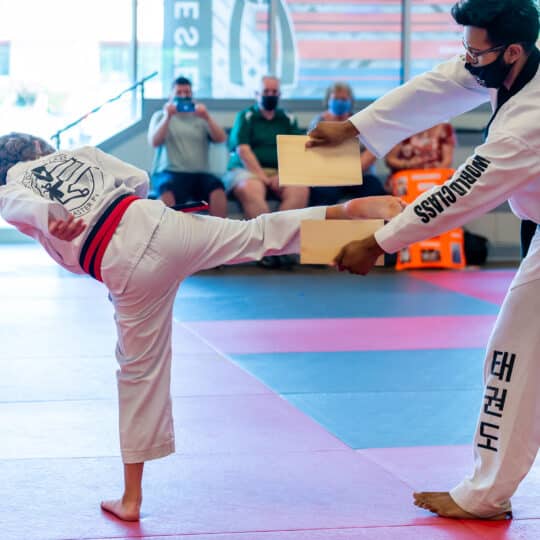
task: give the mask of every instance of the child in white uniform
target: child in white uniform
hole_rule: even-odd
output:
[[[145,199],[149,187],[146,173],[92,147],[56,152],[43,140],[26,134],[12,133],[0,138],[0,213],[5,220],[39,241],[55,261],[72,272],[87,273],[106,284],[114,307],[118,338],[116,355],[120,368],[117,373],[120,417],[120,439],[125,479],[125,490],[122,499],[102,502],[102,507],[124,520],[138,520],[142,496],[142,474],[144,461],[163,457],[175,451],[170,391],[171,337],[173,304],[180,282],[195,271],[230,263],[257,260],[265,256],[298,252],[300,222],[305,219],[391,218],[403,210],[401,201],[393,197],[376,197],[353,200],[340,205],[302,209],[263,215],[247,222],[176,212],[159,201]]]

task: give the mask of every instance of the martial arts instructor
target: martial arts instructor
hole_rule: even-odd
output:
[[[452,7],[452,17],[462,26],[465,55],[442,64],[389,93],[345,122],[321,122],[310,134],[309,146],[338,144],[349,138],[359,136],[364,145],[378,156],[382,156],[398,142],[415,133],[474,108],[490,99],[493,111],[486,139],[446,183],[421,195],[399,215],[371,237],[346,245],[335,260],[339,269],[366,275],[382,252],[394,253],[415,242],[430,238],[467,222],[507,201],[518,218],[540,223],[540,75],[538,71],[540,52],[536,47],[539,25],[537,8],[533,0],[463,0]],[[485,389],[474,441],[475,471],[449,492],[414,493],[415,504],[444,517],[478,519],[503,519],[511,515],[511,497],[532,466],[540,444],[540,362],[537,354],[540,349],[540,235],[537,231],[506,296],[487,347],[484,372]]]

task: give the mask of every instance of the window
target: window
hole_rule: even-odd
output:
[[[330,82],[344,80],[352,85],[358,98],[372,99],[385,93],[400,83],[401,51],[401,0],[326,2],[322,0],[278,0],[275,16],[275,58],[270,58],[269,37],[271,30],[268,0],[230,0],[223,2],[204,0],[164,0],[163,21],[157,21],[150,0],[142,0],[138,18],[144,22],[151,11],[157,35],[157,25],[163,25],[162,95],[166,95],[174,78],[182,74],[193,80],[195,93],[201,97],[226,98],[251,98],[261,76],[270,72],[274,63],[276,74],[281,78],[284,97],[293,98],[320,99]]]
[[[287,78],[289,71],[295,70],[294,82],[289,87],[288,96],[296,98],[321,98],[331,82],[338,80],[348,82],[353,88],[356,97],[362,99],[374,99],[400,84],[401,30],[401,0],[380,0],[376,2],[334,2],[299,0],[285,0],[279,2],[277,17],[278,51],[278,73]],[[286,37],[288,26],[294,37],[287,41]]]
[[[99,43],[99,53],[100,73],[102,80],[108,80],[122,78],[129,84],[129,73],[131,68],[130,63],[130,46],[129,42],[109,43]]]
[[[9,75],[10,69],[10,42],[0,42],[0,76],[4,76]]]
[[[451,7],[455,4],[455,0],[439,0],[435,2],[420,0],[412,0],[411,27],[411,77],[429,70],[437,64],[454,56],[463,53],[463,48],[461,44],[462,30],[455,22],[450,13]]]

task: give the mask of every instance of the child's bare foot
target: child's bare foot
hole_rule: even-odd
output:
[[[414,500],[414,504],[419,507],[426,509],[442,517],[457,519],[496,520],[504,520],[512,517],[511,512],[505,512],[489,517],[481,517],[468,513],[456,504],[448,492],[421,492],[413,494]]]
[[[113,514],[120,519],[126,521],[138,521],[140,517],[140,510],[141,502],[135,502],[125,501],[122,499],[117,500],[101,501],[101,507],[102,509]]]
[[[344,203],[345,213],[351,219],[378,219],[389,220],[402,212],[406,205],[401,199],[393,196],[371,196],[373,197],[357,198]]]

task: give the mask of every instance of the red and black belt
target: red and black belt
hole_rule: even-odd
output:
[[[130,194],[124,194],[113,201],[100,217],[89,233],[82,247],[79,259],[80,267],[87,273],[96,279],[102,282],[101,269],[102,260],[107,247],[121,219],[129,206],[135,201],[141,198]]]

